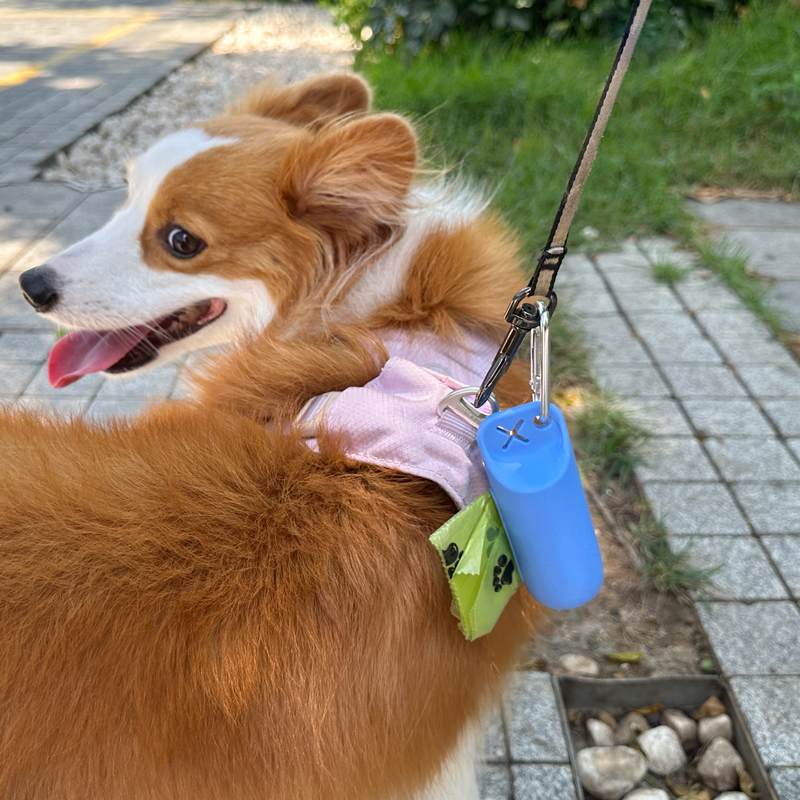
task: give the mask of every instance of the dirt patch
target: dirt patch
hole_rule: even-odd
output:
[[[531,646],[524,668],[546,670],[554,674],[565,674],[558,657],[568,653],[576,653],[591,657],[600,665],[600,677],[648,677],[652,675],[688,675],[702,673],[700,662],[712,656],[694,609],[676,598],[645,588],[640,574],[596,505],[589,502],[604,560],[605,576],[603,587],[597,597],[582,607],[564,612],[550,611]],[[635,664],[621,664],[608,661],[605,655],[622,651],[641,651],[643,660]],[[631,497],[611,497],[609,504],[613,513],[617,504],[629,512],[633,504]]]

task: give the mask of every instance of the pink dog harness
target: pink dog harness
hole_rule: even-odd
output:
[[[362,387],[352,387],[340,392],[332,392],[312,398],[299,413],[297,422],[310,447],[317,449],[316,434],[321,425],[340,436],[346,453],[353,459],[429,479],[440,485],[461,509],[489,488],[476,440],[476,427],[447,407],[439,415],[437,408],[444,397],[455,389],[479,385],[494,356],[498,344],[483,334],[464,330],[460,346],[448,346],[433,334],[414,334],[390,329],[381,338],[390,356],[379,376]]]

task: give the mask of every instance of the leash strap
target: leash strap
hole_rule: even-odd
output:
[[[624,77],[629,65],[652,0],[635,0],[619,48],[587,134],[563,196],[547,241],[529,285],[515,295],[506,311],[505,318],[511,326],[474,400],[475,407],[483,405],[500,379],[508,369],[519,347],[527,334],[539,325],[539,313],[535,303],[524,301],[537,299],[546,301],[550,315],[554,312],[557,301],[554,286],[558,271],[567,252],[567,241],[571,225],[580,202],[582,191],[595,160],[598,148]]]

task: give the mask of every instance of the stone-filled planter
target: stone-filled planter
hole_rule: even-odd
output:
[[[566,677],[554,678],[557,702],[566,736],[578,800],[589,800],[582,787],[576,773],[576,749],[568,716],[571,711],[595,712],[604,709],[636,709],[660,702],[667,708],[681,709],[687,712],[698,707],[711,696],[719,697],[733,723],[733,744],[743,759],[747,770],[755,781],[755,790],[761,793],[761,800],[780,800],[760,759],[739,707],[724,680],[717,677],[687,676],[632,679],[601,679]]]

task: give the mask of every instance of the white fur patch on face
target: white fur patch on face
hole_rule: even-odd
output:
[[[47,264],[58,276],[59,301],[47,317],[69,328],[108,330],[144,324],[163,317],[181,308],[213,298],[223,299],[228,306],[220,318],[194,334],[160,349],[158,358],[146,366],[152,367],[189,350],[234,341],[240,336],[263,330],[275,314],[275,305],[262,282],[254,279],[231,280],[209,274],[196,275],[152,269],[143,261],[140,240],[148,209],[161,184],[170,171],[208,149],[237,143],[236,139],[210,136],[200,129],[193,128],[169,136],[155,145],[134,163],[129,172],[130,185],[128,202],[105,227],[49,260]]]

